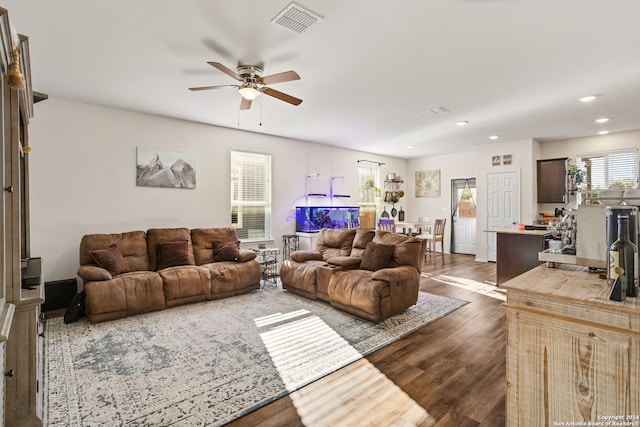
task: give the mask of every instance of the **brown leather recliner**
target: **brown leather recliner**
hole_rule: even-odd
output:
[[[85,313],[91,322],[99,322],[162,309],[181,304],[221,298],[251,291],[260,287],[260,267],[252,251],[240,250],[237,259],[232,261],[214,261],[213,243],[234,242],[238,240],[235,228],[194,229],[182,228],[166,228],[110,234],[92,234],[83,236],[80,246],[80,267],[77,273],[83,281],[86,294]],[[169,267],[158,269],[158,245],[175,243],[186,242],[186,253],[182,253],[183,259]],[[104,251],[114,245],[124,260],[121,265],[111,266],[112,272],[97,265],[92,251]]]
[[[291,253],[291,259],[284,262],[281,267],[279,273],[283,288],[311,299],[321,299],[329,302],[328,287],[332,271],[354,269],[359,267],[366,244],[372,240],[375,234],[374,230],[354,229],[320,229],[315,251],[295,251]]]
[[[296,251],[291,254],[291,260],[285,261],[280,270],[280,277],[285,289],[303,296],[314,299],[318,298],[329,302],[335,307],[377,323],[407,309],[417,302],[421,269],[423,264],[426,244],[423,240],[383,231],[359,230],[338,230],[322,229],[318,239],[316,251]],[[361,269],[363,259],[368,242],[392,247],[390,255],[376,271]]]
[[[344,271],[337,271],[331,275],[329,286],[329,298],[332,306],[377,323],[399,313],[416,304],[418,298],[420,275],[425,256],[426,244],[424,240],[384,231],[377,231],[372,243],[395,246],[386,267],[373,271],[361,269]]]

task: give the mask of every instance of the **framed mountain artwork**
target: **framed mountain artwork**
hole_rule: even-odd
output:
[[[194,189],[196,185],[196,172],[195,159],[187,153],[166,151],[152,148],[139,146],[137,149],[136,186],[153,187],[183,188]]]

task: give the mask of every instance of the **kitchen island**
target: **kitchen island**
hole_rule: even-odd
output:
[[[552,233],[548,230],[521,230],[517,228],[495,228],[487,232],[497,232],[496,247],[496,284],[499,285],[541,264],[538,258],[538,253],[545,249],[545,237]]]
[[[563,264],[557,268],[537,267],[505,283],[503,287],[507,290],[507,373],[506,426],[601,425],[640,425],[640,298],[627,298],[623,303],[608,300],[609,287],[604,280],[584,267]],[[620,424],[607,424],[609,420]]]

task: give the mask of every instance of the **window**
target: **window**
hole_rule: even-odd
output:
[[[371,164],[358,166],[359,192],[360,216],[359,220],[361,228],[368,228],[373,229],[376,225],[376,220],[377,202],[381,195],[381,190],[379,187],[379,164],[374,162],[365,161],[361,161]]]
[[[239,238],[244,241],[271,239],[270,223],[271,219],[271,155],[238,151],[231,151],[231,224],[236,227]]]
[[[636,150],[632,151],[624,151],[578,156],[577,161],[577,168],[583,172],[584,180],[583,186],[588,190],[623,189],[628,189],[632,188],[636,182]]]

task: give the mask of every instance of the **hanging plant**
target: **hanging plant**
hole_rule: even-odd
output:
[[[568,171],[567,173],[569,177],[570,191],[572,195],[581,188],[582,185],[585,181],[585,171],[578,168],[574,163],[568,162]]]

